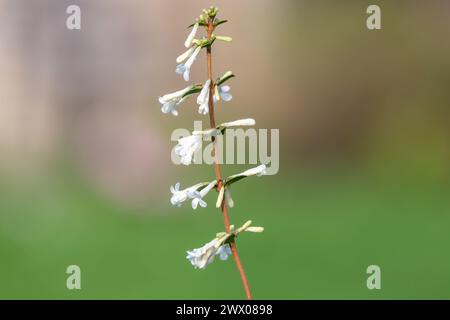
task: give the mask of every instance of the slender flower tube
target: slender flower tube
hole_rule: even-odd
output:
[[[262,165],[249,169],[245,171],[228,177],[225,181],[225,187],[228,189],[234,183],[244,178],[251,176],[258,176],[267,175],[267,168],[265,164],[262,164]],[[220,204],[222,203],[222,199],[220,199],[220,193],[216,205],[218,205],[220,200]]]
[[[205,207],[208,205],[207,204],[203,199],[209,192],[210,190],[214,188],[218,181],[214,180],[204,188],[199,191],[194,191],[192,203],[192,208],[195,210],[197,207],[199,203],[201,207]]]
[[[203,87],[200,93],[197,98],[197,103],[199,106],[198,112],[201,114],[205,115],[209,113],[209,96],[211,80],[209,79],[208,79],[203,86]]]
[[[231,250],[228,244],[222,244],[219,239],[216,238],[199,248],[187,251],[187,258],[196,269],[205,269],[207,265],[213,262],[216,255],[218,255],[221,260],[226,260],[231,253]]]
[[[188,188],[181,190],[180,189],[180,184],[179,182],[174,185],[176,186],[171,186],[170,189],[172,196],[170,200],[171,204],[175,206],[180,207],[183,202],[189,199],[191,199],[195,197],[195,191],[196,191],[203,186],[210,184],[207,182],[199,183]]]
[[[242,119],[234,121],[223,123],[219,125],[219,127],[224,128],[234,127],[243,126],[252,126],[256,124],[255,120],[251,118],[246,118],[248,119]]]
[[[263,164],[259,166],[254,168],[249,169],[237,175],[242,176],[255,176],[253,175],[259,176],[266,175],[267,173],[267,169],[265,164]]]
[[[193,52],[189,57],[187,61],[183,64],[179,64],[176,68],[176,73],[178,74],[182,74],[185,81],[189,81],[189,77],[190,69],[192,66],[192,65],[196,59],[201,49],[201,46],[197,46]]]
[[[180,63],[184,61],[192,55],[195,49],[195,47],[193,46],[186,51],[182,54],[177,57],[176,60],[177,63]]]
[[[188,48],[192,45],[192,41],[193,41],[197,32],[199,25],[198,23],[195,23],[184,44],[185,47]]]
[[[185,88],[176,92],[164,95],[161,97],[159,97],[159,101],[162,105],[161,111],[166,114],[171,113],[175,116],[179,115],[178,114],[178,110],[177,112],[176,107],[182,103],[185,99],[186,97],[183,98],[184,94],[185,94],[190,90],[191,90],[193,86],[189,86]]]

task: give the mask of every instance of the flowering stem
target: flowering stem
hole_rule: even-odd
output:
[[[214,128],[216,127],[214,111],[214,103],[213,98],[215,85],[212,78],[212,61],[211,46],[207,46],[207,67],[208,77],[211,81],[210,80],[209,101],[209,109],[210,127]],[[241,277],[242,282],[245,290],[246,296],[248,300],[252,300],[252,296],[244,270],[238,254],[237,248],[234,241],[230,243],[230,247],[236,264]],[[215,171],[217,182],[217,192],[223,187],[223,182],[221,174],[220,165],[218,154],[218,145],[214,137],[212,137],[214,146]],[[224,220],[225,230],[228,234],[230,231],[230,221],[226,206],[225,201],[222,201],[221,208]],[[212,37],[212,34],[214,30],[213,20],[212,22],[211,19],[208,22],[207,35],[209,41]]]

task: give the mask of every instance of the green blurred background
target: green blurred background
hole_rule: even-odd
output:
[[[213,50],[215,75],[232,69],[237,76],[231,83],[234,100],[217,106],[218,122],[250,117],[256,118],[258,128],[280,128],[280,170],[277,175],[244,180],[232,190],[235,206],[230,212],[233,223],[239,226],[248,219],[267,228],[263,234],[246,234],[239,238],[238,248],[256,299],[450,299],[450,169],[450,3],[446,1],[246,1],[76,0],[82,11],[82,30],[70,31],[65,28],[66,8],[74,1],[51,1],[1,0],[0,13],[0,299],[28,298],[50,299],[188,299],[245,298],[234,261],[216,261],[205,270],[194,270],[185,257],[185,251],[204,244],[223,228],[221,215],[214,207],[214,194],[208,195],[208,209],[173,208],[169,202],[169,186],[180,180],[183,186],[214,177],[212,166],[179,167],[170,162],[171,132],[177,128],[191,128],[198,116],[194,99],[181,106],[179,118],[161,114],[157,96],[186,86],[175,72],[175,57],[182,52],[187,27],[205,6],[218,5],[220,18],[230,19],[219,31],[234,38],[231,44],[216,43]],[[369,31],[366,27],[366,7],[374,3],[382,8],[382,31]],[[66,290],[66,267],[72,264],[81,266],[81,290]],[[373,264],[381,266],[382,290],[368,290],[366,268]],[[193,66],[192,79],[201,83],[206,76],[205,58],[202,54]],[[231,165],[224,167],[225,176],[250,167]]]

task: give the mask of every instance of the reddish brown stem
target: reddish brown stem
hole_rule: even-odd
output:
[[[209,106],[209,112],[210,124],[211,128],[215,128],[216,126],[215,120],[213,94],[214,96],[214,87],[215,85],[212,78],[212,61],[211,46],[207,46],[207,67],[208,79],[210,79]],[[244,269],[240,260],[235,242],[229,244],[243,284],[245,290],[246,296],[248,300],[252,300],[252,296],[244,270]],[[217,141],[213,138],[214,148],[215,170],[217,182],[217,192],[221,189],[223,184],[222,179],[219,159],[218,154],[218,146]],[[225,201],[222,201],[221,208],[225,226],[225,230],[228,234],[230,231],[230,221],[226,206]],[[208,39],[211,39],[214,28],[212,21],[208,21]]]

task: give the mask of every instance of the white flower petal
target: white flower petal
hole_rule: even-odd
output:
[[[187,68],[184,72],[183,75],[183,79],[187,82],[188,82],[190,78],[189,77],[190,69]]]
[[[218,255],[221,260],[224,261],[228,259],[228,256],[232,254],[230,246],[228,244],[224,244],[226,245],[223,245],[217,250],[216,255]]]
[[[177,114],[178,116],[178,111],[175,110],[177,106],[181,104],[187,97],[183,97],[188,91],[192,89],[193,86],[188,86],[188,87],[173,93],[167,94],[159,98],[159,102],[163,105],[160,110],[164,113],[171,113],[176,116]]]
[[[204,84],[202,89],[200,93],[197,98],[197,104],[201,105],[202,104],[206,101],[207,101],[209,97],[210,85],[211,81],[209,78]]]
[[[193,86],[189,86],[185,88],[169,94],[163,95],[163,96],[159,98],[160,103],[164,103],[175,99],[180,98],[186,93],[193,88],[191,87]]]
[[[266,169],[267,169],[265,164],[259,166],[245,171],[238,175],[248,176],[252,176],[254,175],[261,176],[267,174]]]
[[[192,207],[195,211],[196,210],[199,200],[200,199],[196,198],[192,200]]]
[[[187,69],[191,69],[190,68],[196,59],[201,49],[200,45],[199,47],[198,45],[192,54],[187,61],[186,60],[185,66]]]
[[[192,47],[177,57],[176,60],[177,63],[180,63],[184,61],[190,57],[196,48]]]
[[[226,102],[228,102],[232,100],[232,95],[229,93],[221,93],[220,95],[221,99],[225,101]]]
[[[216,238],[200,248],[195,249],[187,251],[187,255],[186,257],[196,269],[204,269],[208,265],[213,262],[214,258],[217,253],[218,249],[218,239]]]
[[[203,140],[201,135],[193,135],[185,137],[178,140],[178,143],[175,148],[175,152],[181,159],[181,164],[188,165],[192,163],[192,159],[195,153],[201,148],[202,144],[202,140]]]
[[[256,123],[254,119],[248,118],[246,119],[242,119],[230,122],[227,122],[220,125],[220,127],[229,128],[227,127],[245,126],[252,126]]]
[[[200,189],[200,194],[202,198],[208,194],[210,190],[211,191],[214,188],[217,182],[218,181],[214,180],[213,181],[209,183],[206,187],[201,190]]]
[[[171,188],[172,196],[170,200],[171,204],[177,206],[181,206],[182,203],[187,200],[196,197],[200,197],[200,195],[198,191],[197,190],[201,187],[206,185],[209,183],[199,183],[197,184],[192,186],[188,188],[181,190],[177,189],[177,185],[175,185],[175,188]]]
[[[221,92],[225,93],[230,91],[231,89],[231,87],[227,85],[222,85],[224,86],[220,86]]]
[[[191,46],[194,39],[199,26],[199,25],[197,22],[193,27],[186,40],[185,41],[184,46],[187,48]]]

